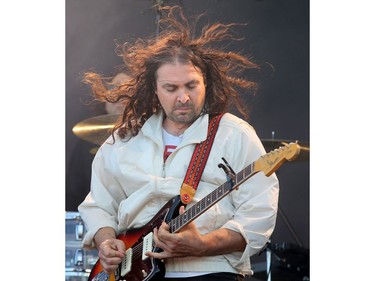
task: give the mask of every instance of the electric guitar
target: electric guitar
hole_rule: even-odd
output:
[[[149,251],[156,252],[163,251],[159,248],[153,247],[153,230],[155,227],[159,228],[163,221],[169,224],[171,233],[175,233],[199,216],[227,195],[252,176],[261,171],[268,177],[277,170],[286,160],[291,161],[297,157],[300,151],[300,146],[296,143],[291,143],[274,150],[262,156],[257,160],[236,174],[233,171],[224,158],[225,166],[219,163],[219,167],[223,168],[227,175],[228,180],[223,184],[188,209],[183,213],[179,215],[179,209],[182,204],[179,194],[166,203],[160,211],[150,220],[148,224],[140,228],[129,230],[116,237],[125,243],[126,249],[126,254],[115,273],[109,275],[104,272],[98,259],[89,275],[88,281],[111,281],[126,280],[133,281],[162,280],[165,273],[165,268],[163,262],[158,259],[148,257],[144,254]]]

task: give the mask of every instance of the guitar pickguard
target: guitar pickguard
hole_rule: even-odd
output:
[[[154,281],[163,280],[165,269],[163,262],[159,260],[145,256],[145,251],[159,252],[161,250],[153,247],[153,239],[152,237],[154,228],[159,228],[163,221],[168,222],[179,214],[178,210],[181,205],[180,196],[177,195],[165,204],[163,208],[156,214],[148,224],[141,228],[128,230],[126,233],[121,234],[116,238],[123,241],[128,252],[116,271],[113,281],[127,280],[136,281]],[[104,273],[99,260],[98,259],[91,272],[88,281],[111,281],[109,274]]]

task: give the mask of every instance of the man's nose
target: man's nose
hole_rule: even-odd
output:
[[[178,93],[177,100],[178,102],[185,103],[190,99],[189,96],[189,95],[185,89],[181,89]]]

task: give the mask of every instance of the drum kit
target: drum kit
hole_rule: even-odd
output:
[[[86,281],[91,270],[98,258],[98,254],[96,250],[87,250],[82,248],[82,242],[85,232],[85,228],[82,220],[77,212],[66,212],[66,281]],[[253,265],[254,272],[268,272],[270,268],[271,255],[277,258],[277,268],[284,272],[289,271],[297,278],[292,280],[308,280],[308,250],[294,244],[278,243],[268,243],[264,249],[267,253],[267,270],[263,266],[259,270],[257,264]],[[82,139],[98,146],[97,148],[110,136],[112,129],[121,116],[117,114],[110,114],[92,117],[78,123],[74,126],[72,130],[75,135]],[[268,152],[295,141],[296,140],[285,140],[273,139],[260,139],[267,153]],[[309,146],[307,143],[298,141],[301,149],[299,155],[293,162],[298,161],[309,161]],[[89,151],[95,155],[97,149],[96,149]],[[269,273],[266,278],[271,281]],[[292,281],[289,276],[285,280]]]

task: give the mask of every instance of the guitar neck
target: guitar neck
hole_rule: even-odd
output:
[[[231,177],[227,181],[183,213],[170,221],[169,223],[170,229],[172,233],[179,231],[184,226],[195,219],[227,195],[245,181],[257,173],[261,171],[267,176],[269,176],[277,170],[286,160],[291,161],[295,159],[299,155],[300,147],[297,143],[291,143],[289,144],[274,150],[262,156],[257,160],[236,174],[227,173]]]
[[[223,184],[210,193],[201,200],[188,209],[186,211],[170,221],[169,224],[171,233],[174,233],[178,231],[183,227],[189,223],[194,220],[219,201],[226,196],[241,184],[259,171],[254,171],[254,162],[246,167]]]

